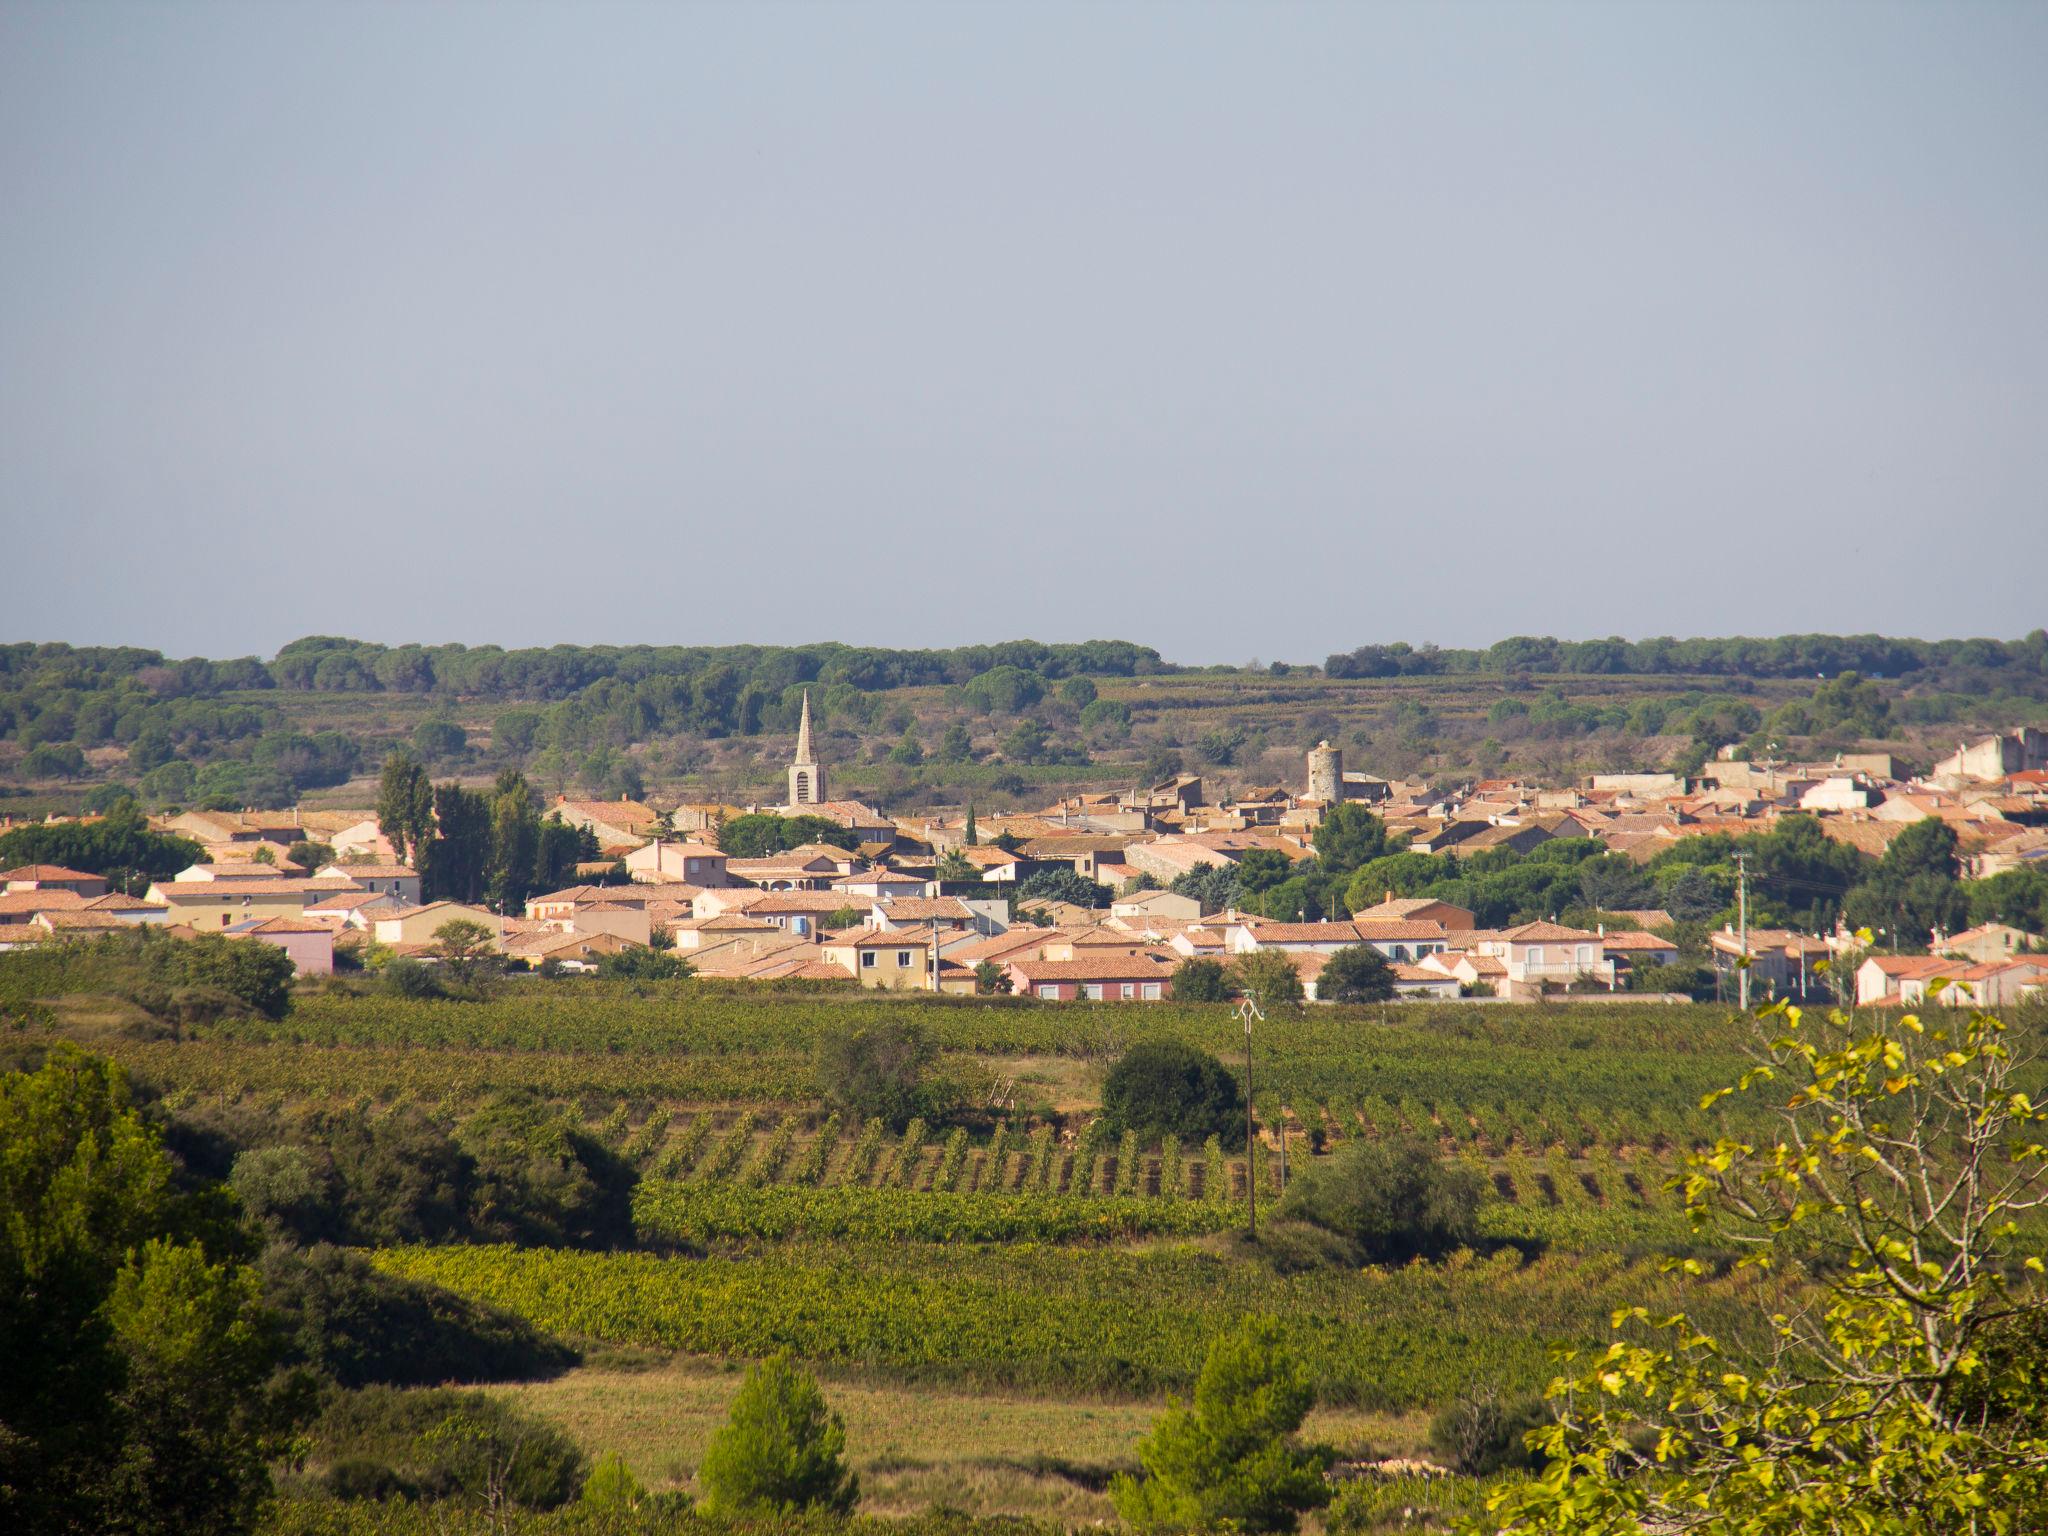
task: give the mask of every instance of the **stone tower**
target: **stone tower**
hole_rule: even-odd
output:
[[[1332,746],[1327,740],[1323,740],[1307,754],[1308,771],[1307,796],[1331,806],[1340,803],[1343,797],[1343,759],[1341,749]]]
[[[791,806],[818,804],[827,798],[824,769],[815,760],[812,747],[810,711],[807,690],[803,699],[799,731],[794,757],[788,771],[788,802]]]

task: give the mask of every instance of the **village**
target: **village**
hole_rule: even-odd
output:
[[[0,872],[0,951],[150,925],[170,934],[212,933],[277,946],[309,977],[401,956],[437,963],[451,923],[471,925],[509,971],[584,973],[634,949],[673,951],[694,975],[738,981],[838,982],[891,990],[1010,994],[1048,1001],[1163,1001],[1182,965],[1270,951],[1285,957],[1311,1002],[1330,956],[1364,945],[1385,959],[1394,998],[1431,1001],[1643,998],[1642,975],[1679,959],[1673,914],[1657,908],[1615,909],[1580,927],[1545,919],[1489,929],[1454,901],[1386,893],[1343,914],[1265,914],[1204,903],[1189,880],[1256,861],[1312,859],[1318,831],[1343,806],[1369,809],[1391,850],[1467,859],[1493,849],[1523,856],[1556,839],[1585,839],[1639,864],[1691,837],[1766,832],[1787,815],[1811,816],[1828,838],[1877,858],[1904,829],[1932,818],[1952,828],[1964,877],[2048,866],[2048,734],[2026,728],[1970,743],[1912,779],[1887,754],[1844,754],[1822,763],[1712,760],[1698,773],[1597,774],[1568,787],[1508,777],[1451,788],[1351,771],[1327,741],[1308,751],[1302,784],[1247,787],[1212,805],[1192,773],[1122,793],[1066,796],[1035,814],[893,816],[829,791],[829,767],[816,758],[806,698],[781,804],[758,806],[558,798],[548,811],[597,848],[572,886],[531,896],[516,913],[427,895],[369,810],[185,811],[153,819],[156,829],[200,844],[204,859],[140,891],[115,891],[104,877],[40,864]],[[1933,934],[1923,953],[1889,953],[1844,928],[1809,933],[1737,920],[1709,935],[1710,962],[1729,999],[1850,993],[1858,1003],[1919,1005],[1935,982],[1942,1002],[2003,1006],[2048,987],[2042,937],[2000,922]],[[758,857],[733,857],[719,847],[720,828],[740,816],[811,817],[837,834]],[[1101,891],[1106,905],[1047,896],[1046,872],[1075,877],[1055,892]],[[290,860],[309,845],[332,853],[312,869]]]

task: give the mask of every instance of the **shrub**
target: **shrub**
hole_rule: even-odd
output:
[[[698,1472],[707,1510],[723,1514],[780,1513],[812,1508],[850,1514],[858,1498],[858,1479],[843,1463],[845,1434],[841,1416],[828,1410],[815,1379],[791,1363],[785,1351],[754,1367],[733,1402],[727,1424],[713,1437]]]
[[[815,1061],[818,1088],[829,1105],[849,1117],[861,1120],[878,1119],[897,1132],[929,1108],[926,1076],[939,1055],[936,1042],[919,1024],[887,1021],[851,1029],[829,1028],[819,1038]]]
[[[1282,1216],[1305,1221],[1352,1241],[1372,1261],[1394,1263],[1420,1256],[1437,1256],[1473,1242],[1482,1192],[1480,1176],[1469,1168],[1444,1162],[1420,1141],[1373,1142],[1360,1140],[1348,1143],[1329,1159],[1311,1164],[1291,1182],[1281,1205]]]
[[[599,1459],[586,1479],[578,1503],[583,1510],[600,1514],[628,1513],[637,1509],[648,1500],[648,1491],[629,1469],[620,1453],[612,1452]]]
[[[1542,1467],[1545,1457],[1527,1445],[1525,1435],[1550,1420],[1543,1399],[1527,1396],[1503,1400],[1495,1391],[1469,1393],[1442,1408],[1432,1419],[1429,1436],[1430,1447],[1456,1471],[1466,1476],[1483,1477],[1506,1470],[1532,1470]]]
[[[631,1240],[630,1199],[636,1175],[631,1166],[558,1107],[531,1101],[507,1100],[477,1113],[459,1126],[456,1141],[476,1164],[476,1185],[471,1222],[477,1234],[529,1245],[602,1247]]]
[[[1308,1371],[1284,1346],[1279,1324],[1268,1318],[1250,1320],[1234,1333],[1214,1340],[1197,1384],[1192,1408],[1172,1403],[1139,1448],[1144,1478],[1119,1475],[1109,1488],[1119,1516],[1140,1530],[1231,1529],[1251,1532],[1294,1531],[1301,1511],[1322,1506],[1330,1497],[1322,1474],[1331,1457],[1324,1449],[1301,1446],[1293,1439],[1315,1398]]]
[[[1122,1056],[1108,1074],[1103,1091],[1103,1111],[1108,1133],[1136,1132],[1145,1142],[1170,1136],[1200,1141],[1212,1135],[1229,1135],[1239,1124],[1244,1107],[1236,1079],[1214,1055],[1176,1041],[1147,1041],[1134,1046]]]
[[[484,1393],[448,1388],[409,1390],[374,1386],[334,1396],[308,1434],[312,1458],[327,1461],[329,1490],[342,1486],[428,1499],[467,1497],[498,1505],[510,1503],[538,1509],[558,1507],[577,1495],[584,1472],[583,1456],[558,1429]]]
[[[1340,948],[1329,956],[1318,979],[1317,994],[1319,1001],[1337,1003],[1370,1003],[1390,1000],[1394,995],[1394,972],[1385,957],[1372,945],[1361,944]]]
[[[1226,1002],[1231,994],[1228,977],[1222,962],[1206,959],[1190,959],[1178,967],[1171,979],[1171,995],[1175,1002]]]
[[[322,1244],[306,1250],[274,1245],[262,1258],[265,1301],[279,1316],[289,1361],[304,1364],[342,1386],[352,1388],[371,1384],[422,1385],[454,1381],[479,1382],[551,1376],[575,1363],[576,1352],[539,1332],[518,1314],[431,1285],[382,1273],[357,1253]]]
[[[1301,1002],[1304,994],[1298,971],[1286,953],[1274,950],[1256,950],[1239,955],[1229,966],[1229,979],[1236,994],[1252,998],[1264,1008]]]

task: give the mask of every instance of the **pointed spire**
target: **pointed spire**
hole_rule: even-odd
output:
[[[803,697],[798,737],[793,761],[797,765],[809,765],[813,762],[811,740],[811,722],[807,688]]]

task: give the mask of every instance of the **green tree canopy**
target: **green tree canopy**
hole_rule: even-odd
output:
[[[707,1512],[732,1516],[785,1514],[814,1509],[842,1515],[851,1513],[858,1499],[858,1479],[844,1463],[845,1433],[841,1416],[829,1410],[815,1379],[797,1366],[785,1351],[755,1365],[735,1397],[726,1424],[714,1436],[697,1471]]]
[[[1118,1515],[1141,1531],[1238,1530],[1248,1532],[1294,1531],[1302,1511],[1322,1507],[1330,1498],[1323,1474],[1330,1458],[1327,1450],[1300,1446],[1295,1437],[1315,1398],[1307,1367],[1286,1347],[1280,1328],[1272,1319],[1254,1319],[1212,1342],[1190,1407],[1172,1403],[1139,1447],[1143,1478],[1120,1474],[1110,1485]]]
[[[1341,948],[1330,954],[1317,980],[1317,996],[1320,1001],[1336,1003],[1370,1003],[1390,1000],[1394,995],[1394,973],[1387,959],[1372,945],[1360,944]]]
[[[1102,1097],[1105,1128],[1112,1135],[1130,1131],[1146,1142],[1173,1137],[1199,1142],[1211,1135],[1228,1135],[1241,1128],[1243,1105],[1237,1080],[1214,1055],[1178,1041],[1156,1040],[1135,1044],[1121,1056],[1106,1076]]]

